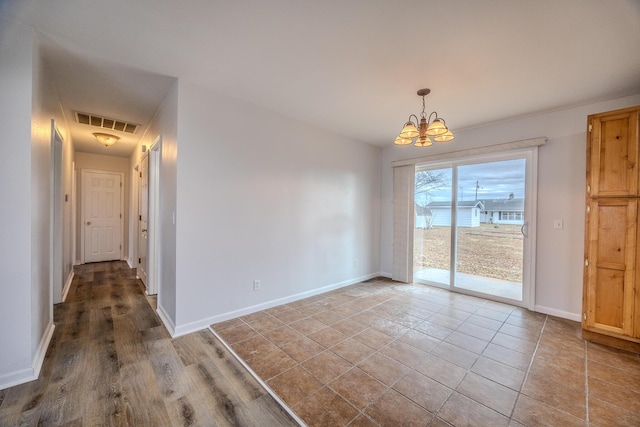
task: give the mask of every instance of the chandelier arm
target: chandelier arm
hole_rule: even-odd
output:
[[[428,119],[428,123],[429,123],[433,122],[431,120],[431,116],[435,114],[435,119],[439,119],[439,118],[436,111],[432,111],[434,112],[431,112]]]
[[[409,117],[408,123],[409,122],[410,122],[415,125],[414,126],[418,127],[418,123],[419,123],[418,117],[414,114],[411,114]],[[414,117],[416,121],[415,120],[415,124],[411,121],[411,117]]]

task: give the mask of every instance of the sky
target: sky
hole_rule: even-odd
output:
[[[515,198],[524,198],[525,190],[525,159],[516,159],[504,161],[458,166],[458,199],[468,201],[476,199],[476,186],[478,186],[477,193],[477,199],[508,199],[512,192]],[[430,201],[449,201],[451,197],[451,181],[452,171],[450,167],[446,169],[440,169],[450,185],[429,191]],[[424,200],[424,195],[416,194],[416,198]]]

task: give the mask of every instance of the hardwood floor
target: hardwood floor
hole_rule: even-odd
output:
[[[74,280],[65,302],[55,307],[54,314],[55,331],[38,380],[0,391],[0,426],[94,426],[294,426],[298,424],[245,370],[210,331],[206,330],[171,339],[143,292],[142,285],[125,262],[92,263],[76,267]]]

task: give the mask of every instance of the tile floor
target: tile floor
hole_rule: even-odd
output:
[[[386,279],[376,279],[213,325],[212,329],[308,426],[640,426],[640,359],[638,355],[586,342],[580,337],[580,324],[502,304],[423,285],[399,284]]]

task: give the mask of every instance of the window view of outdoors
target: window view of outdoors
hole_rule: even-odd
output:
[[[525,159],[457,166],[457,182],[453,183],[453,168],[422,170],[418,169],[416,173],[415,198],[414,263],[414,278],[449,286],[451,279],[451,271],[454,270],[454,286],[456,287],[518,300],[522,300],[523,236],[521,230],[524,223]],[[456,226],[455,259],[451,259],[451,226]],[[457,188],[456,214],[454,219],[451,212],[452,190],[454,184]]]

